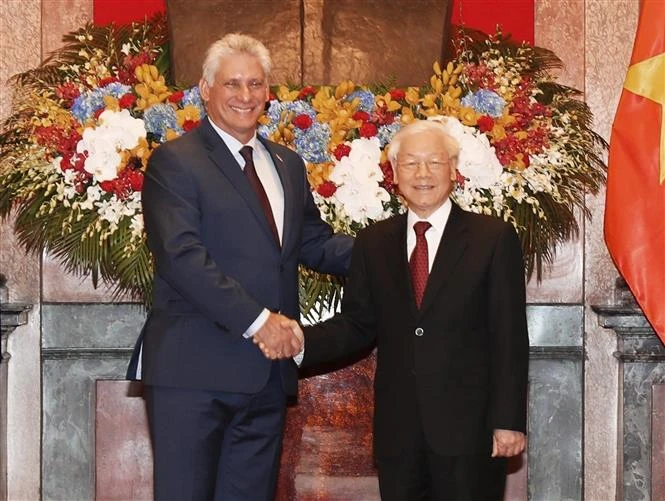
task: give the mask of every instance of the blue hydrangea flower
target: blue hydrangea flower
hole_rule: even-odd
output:
[[[126,94],[131,92],[133,90],[130,86],[122,84],[118,82],[111,82],[105,86],[100,89],[104,95],[112,96],[116,98],[119,98]]]
[[[93,116],[95,112],[106,107],[103,100],[104,96],[111,96],[117,98],[123,97],[121,96],[132,91],[131,87],[117,82],[113,82],[101,88],[92,89],[81,94],[74,100],[71,110],[72,115],[81,123],[83,124]]]
[[[201,119],[203,119],[206,115],[205,107],[201,97],[199,88],[196,86],[189,89],[183,90],[183,97],[181,101],[182,106],[191,105],[197,107],[200,113]]]
[[[391,124],[385,125],[381,125],[378,129],[377,136],[380,140],[381,148],[385,147],[393,138],[397,132],[401,129],[400,117],[399,115],[395,117],[395,121]]]
[[[347,101],[351,101],[356,98],[359,98],[360,102],[359,103],[358,110],[368,112],[366,113],[371,113],[375,106],[375,98],[373,93],[367,90],[357,90],[350,94],[346,99]]]
[[[331,133],[328,125],[315,122],[312,126],[305,130],[295,128],[295,140],[296,150],[306,161],[314,163],[319,163],[330,160],[330,156],[328,153],[328,144],[330,140]]]
[[[470,93],[463,97],[460,103],[464,106],[473,108],[476,112],[496,118],[502,116],[503,110],[506,105],[506,101],[493,91],[485,89],[481,89],[473,93]]]
[[[144,120],[146,131],[155,135],[157,139],[162,143],[165,139],[167,129],[174,129],[180,136],[184,131],[178,126],[175,111],[170,105],[164,104],[156,104],[145,110],[144,115]]]
[[[289,102],[285,103],[285,108],[290,112],[294,114],[293,117],[298,116],[304,114],[308,116],[313,120],[317,119],[316,118],[316,112],[312,106],[305,101],[296,100],[298,101]]]
[[[257,134],[266,139],[270,139],[270,136],[274,133],[277,128],[277,123],[272,123],[268,125],[259,125],[257,128]]]
[[[270,100],[268,109],[266,112],[266,116],[270,119],[271,125],[276,123],[280,120],[281,114],[284,109],[284,104],[277,100]]]
[[[82,124],[91,118],[96,111],[104,107],[104,103],[103,98],[104,94],[101,89],[94,89],[80,94],[73,102],[71,110],[72,115]]]

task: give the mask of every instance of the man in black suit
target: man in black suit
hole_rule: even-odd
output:
[[[502,499],[506,458],[520,453],[525,449],[528,343],[526,320],[524,270],[520,245],[514,227],[498,219],[463,211],[448,199],[455,183],[459,147],[439,122],[419,121],[403,128],[391,142],[389,154],[399,188],[408,204],[409,212],[371,226],[358,233],[343,297],[342,313],[323,323],[304,329],[305,342],[303,366],[314,366],[357,351],[375,341],[377,345],[375,389],[374,445],[382,500],[387,501]]]
[[[271,500],[274,494],[287,395],[296,394],[297,369],[292,359],[270,360],[254,344],[260,341],[281,357],[289,357],[301,350],[301,343],[284,324],[286,319],[299,317],[297,264],[301,263],[327,273],[346,274],[353,239],[334,233],[321,219],[312,197],[302,159],[291,150],[256,136],[256,124],[269,96],[268,81],[271,63],[267,49],[259,41],[244,35],[230,34],[214,43],[208,50],[199,87],[208,115],[198,128],[157,148],[150,159],[143,190],[144,222],[155,265],[153,306],[143,332],[142,373],[154,454],[155,499],[162,500]]]

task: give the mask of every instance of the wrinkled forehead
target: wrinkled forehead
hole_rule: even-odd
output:
[[[444,136],[436,131],[429,130],[427,131],[421,131],[409,135],[403,138],[402,142],[399,149],[398,157],[410,157],[414,156],[421,157],[430,157],[434,156],[448,158],[449,154]]]

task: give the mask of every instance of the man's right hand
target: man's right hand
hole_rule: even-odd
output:
[[[292,320],[280,314],[270,313],[268,318],[264,324],[253,336],[253,342],[258,345],[266,357],[274,360],[285,358],[291,358],[296,355],[302,350],[303,344],[302,335],[298,336],[298,332],[301,333],[300,328],[295,320]]]

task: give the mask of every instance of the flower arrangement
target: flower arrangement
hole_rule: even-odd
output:
[[[456,58],[442,67],[435,62],[431,79],[423,87],[359,86],[348,80],[336,86],[275,87],[257,133],[295,149],[306,161],[309,179],[323,217],[338,231],[354,234],[366,225],[406,210],[394,182],[385,147],[404,124],[423,118],[441,121],[461,146],[454,200],[465,210],[495,215],[513,223],[521,237],[528,277],[535,271],[539,279],[544,265],[551,262],[556,245],[578,232],[574,209],[584,210],[584,193],[595,193],[604,180],[603,150],[607,144],[590,129],[591,115],[587,106],[575,98],[579,92],[555,83],[549,71],[561,64],[551,52],[505,40],[500,33],[486,38],[463,32],[456,38]],[[14,210],[17,235],[28,250],[52,251],[71,271],[115,284],[117,291],[149,303],[152,267],[144,236],[140,201],[143,173],[154,147],[195,127],[205,114],[197,89],[179,89],[167,83],[167,41],[165,21],[161,18],[124,28],[87,26],[65,38],[66,45],[38,68],[14,77],[16,96],[13,113],[3,125],[0,140],[0,215],[6,217]],[[301,306],[304,313],[336,304],[339,299],[339,282],[304,269],[301,274]]]

